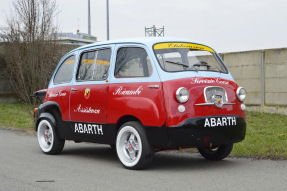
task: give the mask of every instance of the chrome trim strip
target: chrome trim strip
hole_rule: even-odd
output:
[[[214,105],[214,103],[202,103],[200,104],[194,104],[198,106],[209,105]]]
[[[214,105],[214,103],[202,103],[200,104],[196,104],[194,105],[201,106],[210,105]],[[235,105],[235,103],[223,103],[223,105]]]

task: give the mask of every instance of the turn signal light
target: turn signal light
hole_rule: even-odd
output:
[[[38,110],[38,108],[34,108],[34,118],[35,118],[37,110]]]

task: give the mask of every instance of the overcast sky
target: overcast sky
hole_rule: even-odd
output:
[[[202,42],[213,47],[219,52],[245,51],[250,50],[287,47],[287,0],[109,0],[110,6],[110,39],[115,39],[135,37],[144,37],[145,33],[145,26],[150,27],[154,25],[158,28],[165,27],[165,36],[186,38]],[[57,0],[60,13],[57,19],[60,25],[62,32],[71,32],[76,33],[77,29],[84,33],[88,33],[87,4],[88,0]],[[91,5],[92,35],[97,36],[100,41],[106,40],[106,0],[91,0]],[[13,12],[11,0],[0,0],[0,25],[4,25],[4,18],[9,12]]]

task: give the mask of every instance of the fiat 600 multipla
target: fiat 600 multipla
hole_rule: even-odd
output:
[[[198,42],[173,38],[143,38],[125,40],[101,42],[81,47],[70,52],[63,57],[55,71],[47,89],[36,92],[34,96],[44,95],[43,102],[35,111],[35,127],[40,148],[46,154],[57,154],[61,152],[64,146],[65,140],[72,140],[76,142],[89,142],[107,144],[115,149],[118,157],[123,166],[129,169],[141,169],[147,167],[151,162],[155,152],[172,149],[189,148],[193,147],[198,149],[199,153],[208,160],[221,160],[228,156],[232,150],[233,144],[242,141],[245,137],[246,128],[245,115],[245,106],[243,102],[246,97],[246,91],[236,83],[220,57],[211,47]]]

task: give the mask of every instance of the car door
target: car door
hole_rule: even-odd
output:
[[[108,76],[110,64],[111,55],[112,51],[112,47],[99,47],[99,48],[87,50],[81,53],[79,60],[78,67],[76,75],[76,79],[71,87],[70,100],[70,117],[71,125],[76,136],[75,139],[89,141],[94,141],[97,136],[96,140],[104,140],[107,110],[106,110],[108,86]]]
[[[73,74],[76,57],[76,56],[77,55],[74,54],[67,56],[62,62],[57,70],[57,71],[48,89],[46,96],[46,101],[52,102],[56,102],[58,105],[61,112],[62,119],[65,121],[69,121],[69,107],[70,87],[72,80]]]
[[[134,117],[141,121],[144,126],[160,126],[164,125],[165,119],[165,112],[162,88],[162,84],[154,67],[152,59],[148,50],[145,46],[139,45],[128,44],[126,45],[118,45],[116,48],[116,60],[110,80],[108,98],[108,122],[114,124],[121,118]]]

